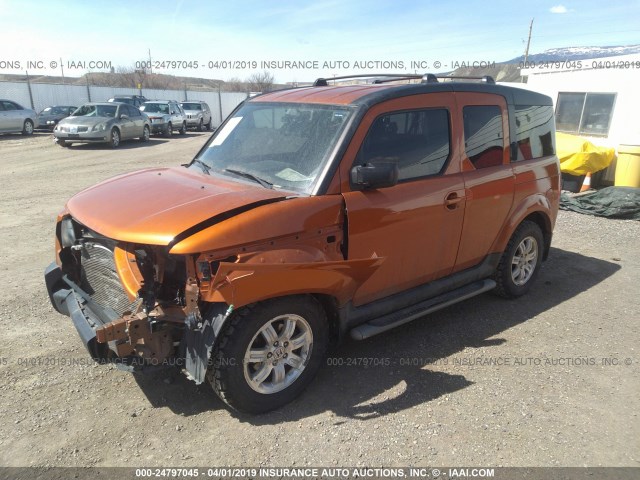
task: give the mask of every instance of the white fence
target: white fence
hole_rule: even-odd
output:
[[[27,108],[31,108],[37,112],[50,105],[66,105],[77,106],[90,101],[105,101],[117,95],[133,95],[140,94],[139,90],[131,88],[109,87],[84,85],[51,84],[27,82],[0,82],[0,98],[12,100]],[[199,100],[207,102],[212,112],[212,124],[217,127],[233,110],[236,106],[247,98],[247,93],[208,91],[173,90],[142,89],[142,94],[149,99],[185,101],[183,100]]]

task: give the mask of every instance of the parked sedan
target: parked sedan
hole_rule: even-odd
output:
[[[0,133],[21,133],[24,135],[30,135],[34,132],[34,127],[37,116],[36,111],[25,108],[13,101],[9,100],[0,99]]]
[[[36,127],[38,129],[44,129],[53,130],[60,120],[67,117],[73,113],[78,108],[75,106],[48,106],[39,113],[37,118]]]
[[[72,115],[60,121],[53,131],[59,145],[65,147],[75,143],[84,143],[105,142],[110,144],[112,148],[118,147],[121,141],[133,138],[138,138],[143,142],[148,142],[151,130],[149,119],[136,108],[127,104],[115,102],[111,103],[105,102],[103,103],[88,103],[78,108]]]

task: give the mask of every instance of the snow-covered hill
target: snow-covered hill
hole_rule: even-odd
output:
[[[539,53],[529,54],[528,61],[535,62],[546,61],[578,60],[595,58],[610,57],[621,55],[636,54],[640,53],[640,43],[639,45],[619,46],[603,46],[581,47],[566,47],[549,49]],[[524,55],[523,55],[502,63],[518,63],[524,61]]]

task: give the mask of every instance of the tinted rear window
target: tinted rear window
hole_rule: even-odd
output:
[[[502,113],[499,106],[467,106],[463,108],[464,123],[465,149],[468,157],[475,168],[483,168],[501,165],[503,161],[504,137],[502,118]]]
[[[516,127],[517,155],[515,161],[530,159],[553,155],[555,154],[555,131],[554,112],[552,106],[542,106],[518,105],[515,107],[516,119]]]

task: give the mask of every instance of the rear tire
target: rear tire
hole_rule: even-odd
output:
[[[244,307],[236,311],[229,321],[212,356],[212,364],[206,376],[217,395],[233,409],[254,414],[266,412],[284,406],[302,393],[313,378],[323,362],[328,342],[328,324],[324,310],[313,297],[301,295],[269,300]]]
[[[539,226],[531,221],[525,221],[520,224],[511,237],[493,277],[497,285],[494,292],[499,295],[506,298],[515,298],[527,293],[538,276],[543,255],[544,241],[542,232]]]
[[[149,127],[145,125],[143,131],[143,135],[138,139],[142,142],[148,142],[150,137],[150,131]]]

